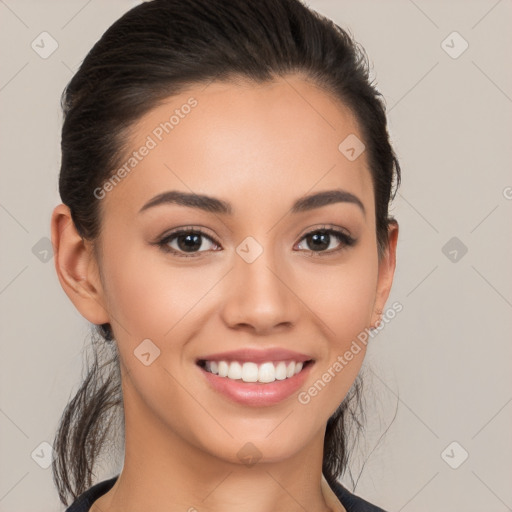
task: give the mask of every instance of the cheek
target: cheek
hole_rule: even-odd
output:
[[[324,283],[316,287],[314,292],[309,295],[308,302],[317,319],[316,324],[323,332],[326,340],[324,356],[309,387],[304,388],[297,397],[299,405],[304,408],[306,418],[325,418],[325,422],[332,415],[347,395],[361,368],[366,352],[366,340],[375,298],[378,272],[377,258],[372,258],[371,253],[361,253],[360,258],[352,258],[344,265],[330,267],[322,270],[323,279],[318,275],[318,283]]]
[[[324,267],[315,271],[307,270],[307,281],[303,281],[305,301],[321,322],[326,338],[332,341],[331,345],[340,350],[366,328],[370,325],[373,306],[375,300],[378,274],[377,258],[372,256],[372,252],[365,252],[361,251],[342,264]]]
[[[147,338],[160,339],[177,325],[185,318],[188,320],[194,316],[194,309],[219,279],[218,271],[206,265],[201,266],[166,264],[165,256],[160,255],[156,251],[143,251],[139,250],[127,251],[122,250],[123,258],[112,258],[104,267],[109,309],[114,324],[119,323],[118,331],[122,339],[128,335],[136,340]]]

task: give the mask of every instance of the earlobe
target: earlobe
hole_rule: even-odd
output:
[[[58,278],[63,289],[78,310],[86,319],[95,324],[109,323],[109,314],[105,307],[105,302],[96,259],[91,244],[84,240],[76,230],[69,207],[60,203],[53,211],[51,221],[51,235],[54,254],[54,262]]]
[[[379,272],[376,297],[371,323],[372,327],[377,328],[383,312],[384,307],[389,295],[392,285],[396,264],[396,250],[398,238],[399,228],[398,222],[394,219],[389,222],[388,231],[388,246],[385,254],[379,264]]]

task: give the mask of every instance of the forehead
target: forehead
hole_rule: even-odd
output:
[[[299,76],[291,75],[260,84],[245,81],[233,82],[217,82],[192,86],[180,94],[170,97],[146,114],[133,125],[123,164],[126,172],[106,198],[102,207],[130,208],[132,214],[152,197],[169,189],[227,197],[236,209],[249,208],[248,195],[260,205],[287,201],[287,195],[294,199],[312,191],[342,188],[360,197],[362,201],[371,203],[373,190],[365,152],[355,159],[347,158],[345,141],[362,145],[362,138],[357,121],[351,111],[336,98]]]

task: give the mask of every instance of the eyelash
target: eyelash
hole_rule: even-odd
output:
[[[198,257],[202,253],[208,251],[200,251],[188,254],[169,247],[169,242],[181,235],[188,234],[193,234],[200,235],[208,239],[216,245],[220,246],[212,237],[200,229],[196,228],[183,228],[170,233],[155,243],[160,249],[167,253],[171,253],[179,257],[191,258]],[[332,255],[350,247],[354,246],[357,240],[340,230],[327,226],[323,226],[307,233],[301,238],[299,242],[314,234],[319,233],[334,235],[342,243],[339,248],[327,251],[317,251],[309,250],[311,257],[323,257],[327,255]]]

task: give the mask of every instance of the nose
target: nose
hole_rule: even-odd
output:
[[[277,330],[289,328],[297,323],[303,309],[300,298],[294,288],[293,273],[283,260],[278,265],[275,258],[271,257],[271,251],[264,251],[254,262],[249,262],[236,255],[234,266],[225,284],[226,290],[222,311],[223,320],[231,328],[248,330],[260,335],[269,334]]]

